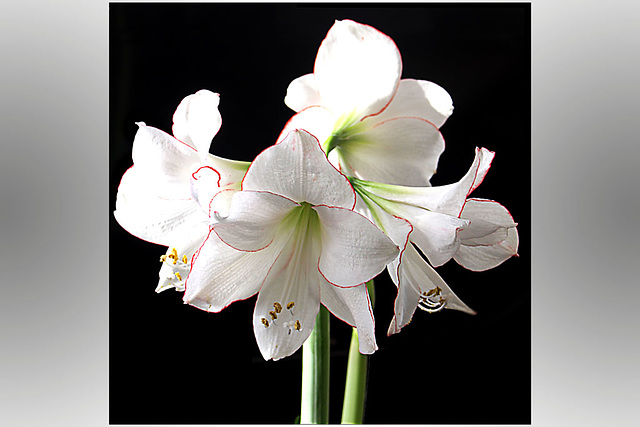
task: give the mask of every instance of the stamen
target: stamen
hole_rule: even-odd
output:
[[[273,305],[277,314],[281,313],[282,309],[282,305],[280,303],[276,302],[274,302]]]
[[[278,317],[276,312],[274,311],[270,311],[269,314],[271,317],[272,321],[275,321]]]
[[[266,318],[262,317],[261,320],[262,324],[267,328],[269,327],[269,322]]]
[[[176,272],[174,273],[175,275],[178,279],[178,280],[182,281],[182,278],[179,272]]]
[[[188,259],[186,255],[183,255],[182,260],[182,261],[184,264],[188,264]]]
[[[296,320],[294,324],[294,328],[298,331],[301,331],[302,329],[302,328],[301,324],[299,320]]]
[[[161,255],[160,258],[160,262],[165,262],[167,258],[167,255]]]
[[[292,309],[295,305],[296,304],[293,301],[289,302],[286,306],[286,307],[290,312],[292,316],[294,314]]]

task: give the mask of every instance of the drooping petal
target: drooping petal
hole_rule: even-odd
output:
[[[444,139],[436,127],[423,119],[402,117],[388,120],[371,127],[363,126],[364,131],[355,135],[349,140],[341,141],[338,150],[348,168],[356,172],[357,176],[362,179],[390,184],[417,186],[430,186],[429,180],[436,170],[439,157],[444,150]]]
[[[462,302],[438,274],[420,255],[412,245],[408,245],[403,254],[403,258],[399,270],[397,286],[398,292],[394,308],[394,316],[388,330],[388,336],[397,333],[410,322],[421,300],[427,309],[431,306],[433,312],[443,308],[456,310],[475,315],[475,311]]]
[[[206,90],[201,90],[184,98],[175,111],[173,118],[173,133],[176,138],[196,148],[202,160],[206,159],[213,138],[217,133],[221,126],[221,116],[218,109],[220,98],[219,94]]]
[[[399,51],[391,38],[372,27],[347,20],[335,22],[320,46],[315,63],[314,71],[318,92],[322,99],[322,105],[338,115],[351,114],[355,111],[361,117],[377,113],[384,108],[392,98],[401,75],[402,65]]]
[[[359,347],[360,352],[364,354],[371,354],[377,350],[373,313],[367,289],[365,283],[355,287],[345,288],[339,288],[330,283],[325,280],[321,280],[320,293],[321,303],[334,315],[347,323],[351,326],[356,327],[358,331]]]
[[[344,287],[356,286],[369,280],[378,274],[398,255],[399,249],[383,232],[367,219],[361,215],[351,210],[316,205],[313,209],[318,213],[322,231],[322,252],[318,265],[321,273],[326,279],[337,286]]]
[[[311,73],[295,79],[289,84],[284,102],[288,107],[297,112],[311,106],[318,106],[322,104],[322,101],[318,92],[314,74]]]
[[[325,108],[316,106],[312,106],[301,111],[295,115],[287,122],[277,141],[282,141],[290,132],[299,129],[303,129],[315,137],[321,145],[330,137],[336,120],[335,115]]]
[[[500,204],[490,200],[473,198],[475,199],[468,199],[464,206],[461,216],[471,221],[468,230],[464,230],[459,233],[462,244],[454,259],[464,267],[474,271],[483,271],[497,266],[512,256],[517,255],[519,240],[516,224],[508,210]]]
[[[186,289],[184,297],[184,302],[206,311],[216,312],[220,311],[233,302],[248,298],[258,292],[268,272],[279,253],[279,248],[275,247],[255,252],[238,251],[223,242],[214,232],[210,232],[207,238],[193,259],[192,267],[186,282]]]
[[[269,271],[257,299],[253,321],[254,331],[259,348],[265,360],[272,359],[276,360],[293,354],[308,337],[314,327],[320,301],[319,290],[321,277],[316,268],[320,250],[320,241],[312,230],[296,230],[287,239],[280,236],[276,242],[265,250],[278,250],[279,254]]]
[[[472,271],[484,271],[496,267],[511,257],[517,255],[519,238],[516,227],[507,229],[507,237],[502,241],[496,244],[489,246],[472,246],[462,245],[454,257],[455,262]]]
[[[281,225],[287,214],[300,205],[291,200],[273,193],[244,190],[234,194],[228,216],[212,227],[220,239],[233,248],[244,251],[255,251],[263,249],[271,243],[279,232],[283,231]]]
[[[182,241],[192,241],[205,236],[208,230],[208,216],[193,199],[179,199],[175,200],[158,197],[150,190],[147,179],[140,178],[145,175],[135,165],[124,174],[117,194],[116,205],[114,216],[120,225],[134,236],[153,243],[167,246]]]
[[[430,122],[439,129],[452,113],[453,109],[452,99],[445,89],[434,83],[428,81],[409,79],[402,79],[399,83],[398,89],[391,102],[378,116],[375,116],[375,120],[382,121],[397,117],[414,117],[421,118]]]
[[[483,148],[476,148],[476,153],[472,166],[462,179],[456,183],[433,187],[416,187],[392,185],[375,182],[359,181],[357,184],[365,188],[367,192],[386,200],[419,207],[433,211],[459,217],[467,197],[474,189],[478,187],[488,172],[495,153]]]
[[[355,203],[355,194],[347,178],[339,172],[329,163],[316,138],[303,130],[292,131],[282,142],[268,148],[256,157],[244,178],[242,186],[243,190],[268,191],[288,198],[297,202],[307,202],[313,205],[324,204],[352,209]]]

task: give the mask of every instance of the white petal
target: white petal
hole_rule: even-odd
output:
[[[404,252],[399,272],[398,292],[394,308],[394,315],[388,331],[388,335],[398,333],[400,329],[408,324],[413,316],[423,293],[427,292],[438,287],[445,302],[444,308],[457,310],[471,314],[476,312],[463,303],[432,267],[422,258],[412,245],[408,245]]]
[[[135,137],[132,150],[133,162],[139,176],[138,180],[146,180],[149,191],[158,196],[169,199],[187,199],[191,197],[190,190],[190,175],[194,167],[201,163],[195,149],[177,140],[164,132],[152,127],[148,127],[143,123],[138,123],[139,128]]]
[[[375,338],[375,332],[373,312],[367,289],[365,284],[349,288],[341,288],[334,286],[325,280],[321,281],[320,293],[321,303],[334,315],[352,326],[357,328],[359,341],[359,351],[364,354],[371,354],[378,349]]]
[[[390,201],[421,207],[429,210],[454,216],[460,216],[467,197],[473,190],[479,186],[490,168],[494,153],[484,148],[476,148],[476,154],[472,166],[462,179],[456,183],[447,185],[432,187],[415,187],[391,185],[374,182],[359,182],[358,184],[364,187],[369,192]]]
[[[318,91],[322,98],[323,105],[336,114],[352,114],[355,110],[360,117],[377,113],[390,101],[397,87],[401,73],[402,65],[399,51],[391,38],[372,27],[347,20],[335,22],[320,47],[316,59],[314,70]]]
[[[194,200],[188,199],[171,200],[155,196],[149,189],[148,181],[140,178],[140,172],[135,165],[124,174],[117,194],[116,205],[114,215],[119,224],[130,233],[137,237],[153,243],[167,246],[175,243],[174,242],[194,240],[206,236],[208,229],[208,216]]]
[[[319,94],[317,90],[317,86],[315,80],[315,75],[312,73],[299,77],[291,82],[288,87],[284,102],[288,107],[297,112],[311,106],[319,106],[322,102]]]
[[[213,138],[217,133],[221,126],[221,116],[218,109],[220,98],[219,94],[206,90],[201,90],[184,98],[175,111],[173,118],[173,132],[175,137],[180,140],[195,147],[200,155],[203,162],[207,155]]]
[[[242,185],[243,190],[268,191],[288,198],[297,202],[307,202],[313,205],[323,204],[351,209],[355,203],[355,194],[347,178],[339,172],[329,163],[316,138],[302,130],[292,132],[281,142],[268,148],[258,155],[247,172]]]
[[[519,240],[517,229],[514,227],[508,229],[507,235],[506,239],[494,245],[488,246],[468,246],[464,245],[460,246],[459,250],[454,257],[455,262],[472,271],[484,271],[496,267],[511,257],[517,255]]]
[[[462,244],[469,246],[476,246],[481,245],[488,246],[496,244],[507,238],[507,230],[517,226],[508,210],[498,202],[485,199],[470,198],[465,202],[461,215],[462,218],[470,220],[470,225],[459,233]]]
[[[299,129],[305,130],[316,138],[322,146],[331,135],[336,119],[335,115],[328,110],[322,107],[312,106],[301,111],[290,119],[285,126],[277,140],[282,141],[290,132]]]
[[[356,212],[344,209],[321,206],[313,207],[318,213],[322,227],[322,252],[318,266],[324,277],[332,283],[341,287],[356,286],[369,280],[381,272],[399,253],[399,249],[385,234],[366,218]]]
[[[430,211],[413,206],[394,203],[384,207],[391,213],[409,221],[413,227],[413,231],[410,238],[428,258],[432,265],[437,266],[442,265],[452,258],[459,248],[460,243],[458,237],[458,231],[468,225],[468,221],[457,217]]]
[[[350,140],[341,141],[338,148],[346,166],[357,173],[358,177],[362,179],[390,184],[418,186],[428,186],[431,176],[435,173],[439,157],[444,150],[444,140],[437,128],[427,121],[416,118],[398,118],[379,123],[372,127],[364,127],[365,131],[354,135]],[[366,120],[361,123],[365,125]]]
[[[193,259],[192,267],[186,282],[184,301],[203,310],[215,312],[220,311],[233,302],[248,298],[258,292],[268,272],[279,253],[278,247],[268,248],[262,251],[252,252],[239,251],[232,248],[220,240],[216,234],[211,232]]]
[[[277,259],[269,271],[259,294],[253,318],[254,331],[259,348],[265,360],[272,359],[276,360],[290,355],[297,351],[313,330],[319,307],[319,289],[321,277],[317,269],[317,262],[319,255],[319,242],[310,235],[301,240],[292,239],[279,246],[283,242],[279,239],[273,246],[282,248]],[[274,303],[279,303],[282,309],[278,314]],[[291,309],[286,308],[291,302],[295,303]],[[276,312],[277,318],[273,318],[272,311]],[[270,246],[267,250],[274,250]]]
[[[215,232],[226,244],[236,249],[246,251],[255,251],[263,249],[271,243],[281,229],[281,224],[289,212],[300,205],[291,200],[273,193],[251,191],[245,190],[234,194],[228,216],[212,227]]]
[[[375,119],[379,121],[382,121],[398,117],[415,117],[425,119],[440,128],[453,111],[452,99],[445,89],[434,83],[422,80],[406,79],[402,79],[399,83],[398,89],[391,102]]]

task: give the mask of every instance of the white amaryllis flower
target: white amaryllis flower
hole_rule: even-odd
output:
[[[167,253],[160,258],[162,263],[157,292],[172,288],[182,291],[189,271],[192,257],[207,235],[209,230],[211,207],[209,203],[213,196],[224,190],[239,190],[241,181],[250,163],[227,160],[208,153],[211,142],[221,125],[221,117],[218,110],[219,94],[202,90],[183,99],[173,116],[173,132],[175,137],[141,122],[133,144],[132,155],[134,165],[126,171],[122,178],[118,191],[114,215],[119,224],[130,233],[137,237],[159,245],[168,246]],[[216,210],[224,211],[224,203],[217,203]],[[226,197],[217,197],[216,202],[226,200]],[[200,195],[201,199],[193,195]]]
[[[315,61],[314,72],[295,79],[288,87],[285,103],[297,113],[286,125],[281,136],[296,128],[305,129],[318,138],[333,164],[346,174],[371,181],[402,185],[428,186],[445,145],[439,129],[453,111],[451,96],[442,88],[432,82],[401,78],[402,63],[399,51],[391,38],[372,27],[347,20],[335,22],[320,47]]]
[[[206,311],[219,312],[234,301],[245,299],[259,292],[253,318],[254,333],[264,359],[279,359],[292,354],[302,345],[313,329],[320,304],[346,323],[358,328],[360,352],[369,354],[376,350],[373,315],[365,282],[377,275],[397,256],[399,249],[387,236],[367,219],[352,210],[355,204],[355,194],[347,179],[329,163],[317,140],[305,131],[295,130],[279,143],[268,148],[255,158],[243,181],[241,191],[234,194],[228,216],[212,226],[212,231],[196,255],[187,282],[184,301]]]
[[[516,224],[507,210],[496,202],[483,199],[467,199],[468,195],[479,186],[489,169],[494,153],[483,148],[477,150],[474,162],[465,176],[457,183],[435,187],[406,187],[365,181],[355,178],[350,179],[359,197],[360,204],[358,209],[370,217],[398,244],[405,239],[401,255],[388,266],[389,273],[398,287],[394,318],[388,333],[396,333],[409,322],[417,306],[429,312],[448,308],[473,313],[450,289],[431,266],[439,266],[453,258],[464,267],[477,272],[495,267],[517,253],[518,239]],[[403,218],[411,224],[412,229],[408,230],[397,218]],[[424,260],[416,248],[424,254],[431,265]]]

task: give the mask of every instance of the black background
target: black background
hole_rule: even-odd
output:
[[[386,337],[396,290],[385,272],[376,281],[376,335],[380,349],[371,357],[365,423],[476,424],[528,424],[531,420],[530,165],[531,65],[529,4],[384,5],[132,4],[110,4],[110,210],[114,210],[118,181],[131,163],[131,147],[139,120],[170,133],[173,112],[183,97],[204,88],[221,93],[222,128],[213,141],[211,152],[226,158],[249,161],[273,142],[292,113],[282,102],[290,80],[312,71],[317,49],[335,19],[350,19],[373,26],[393,38],[403,57],[403,77],[430,80],[444,87],[454,99],[454,113],[441,129],[447,145],[432,183],[438,185],[457,181],[470,166],[477,145],[497,152],[490,173],[472,196],[497,200],[508,208],[519,225],[521,255],[488,272],[469,272],[452,261],[437,270],[452,288],[478,315],[472,316],[449,310],[431,315],[418,310],[411,324],[396,336]],[[110,424],[291,423],[299,413],[301,352],[283,360],[266,362],[261,357],[251,328],[254,298],[233,304],[219,314],[209,314],[182,304],[180,293],[169,290],[155,295],[159,258],[166,250],[128,235],[110,216]],[[331,423],[339,423],[350,328],[332,318]]]

